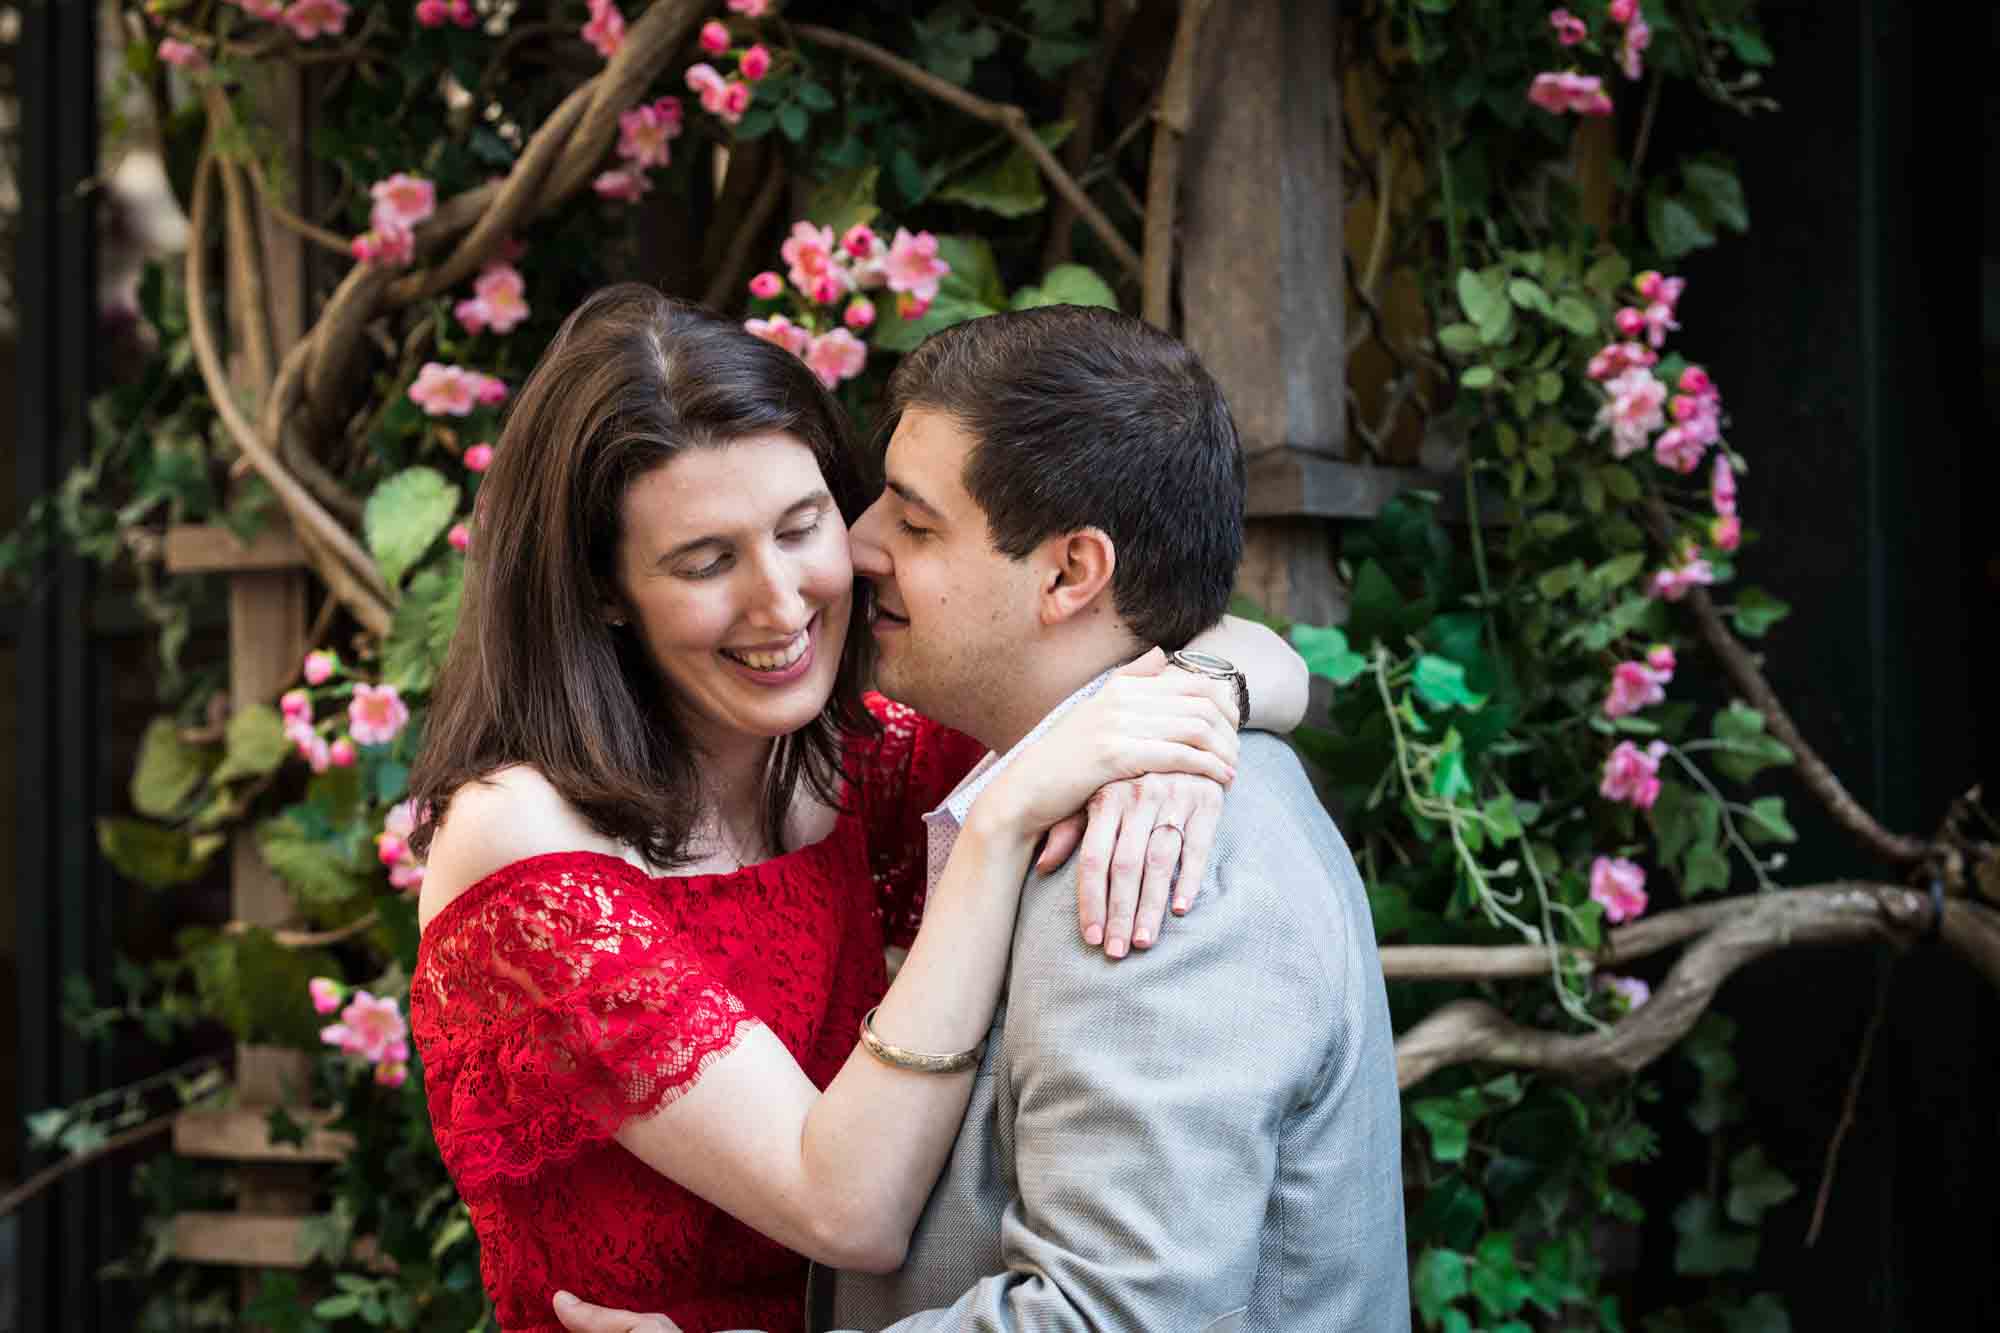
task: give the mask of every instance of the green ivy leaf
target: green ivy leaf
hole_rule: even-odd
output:
[[[1730,878],[1730,865],[1726,856],[1715,844],[1703,841],[1695,844],[1688,852],[1683,870],[1681,891],[1690,899],[1703,893],[1727,888]]]
[[[1765,721],[1761,713],[1741,701],[1735,701],[1727,709],[1717,713],[1712,724],[1712,734],[1722,745],[1715,752],[1714,765],[1717,770],[1739,782],[1748,782],[1766,767],[1788,765],[1794,761],[1793,752],[1780,742],[1764,734]]]
[[[387,582],[397,585],[451,523],[458,510],[461,489],[433,468],[419,466],[407,469],[383,482],[372,494],[364,507],[363,524],[368,543]]]
[[[208,833],[195,834],[140,819],[121,817],[101,817],[96,824],[99,848],[114,868],[124,877],[152,888],[165,888],[189,882],[199,877],[227,840],[222,834]]]
[[[1419,697],[1433,708],[1461,707],[1469,711],[1476,711],[1486,704],[1487,696],[1472,691],[1466,684],[1464,668],[1458,663],[1437,655],[1424,654],[1418,660],[1414,669],[1412,683]]]
[[[283,722],[278,710],[268,705],[255,705],[232,714],[226,726],[224,759],[213,775],[214,782],[219,784],[247,777],[262,777],[278,768],[292,748],[283,731]]]
[[[785,103],[777,107],[775,113],[777,125],[786,138],[796,143],[804,139],[809,123],[809,117],[805,107],[794,101]]]
[[[1757,587],[1745,587],[1739,591],[1732,613],[1732,622],[1737,631],[1747,637],[1760,637],[1781,620],[1790,614],[1791,606]]]
[[[1526,1304],[1533,1291],[1532,1281],[1520,1269],[1515,1257],[1512,1236],[1506,1232],[1493,1232],[1482,1240],[1468,1278],[1470,1291],[1486,1316],[1495,1318],[1513,1313]]]
[[[133,806],[142,814],[161,819],[173,817],[215,764],[213,751],[181,741],[179,724],[174,717],[165,715],[154,718],[142,736],[137,764],[129,785]]]
[[[1690,192],[1702,202],[1709,217],[1739,233],[1747,231],[1750,220],[1741,182],[1734,170],[1724,164],[1712,160],[1688,162],[1683,169],[1683,175]]]
[[[204,927],[182,930],[175,942],[188,962],[204,1014],[220,1020],[241,1041],[275,1042],[306,1048],[316,1047],[321,1020],[308,1001],[308,983],[313,976],[333,974],[338,966],[324,950],[291,950],[279,944],[269,928],[255,927],[236,935]]]
[[[1303,659],[1310,674],[1323,677],[1340,686],[1348,685],[1368,669],[1368,658],[1351,650],[1345,632],[1337,627],[1324,627],[1296,624],[1290,630],[1290,640]]]
[[[1574,334],[1585,337],[1595,334],[1599,327],[1597,312],[1588,304],[1575,296],[1564,296],[1557,299],[1553,308],[1553,316],[1557,322]]]
[[[1411,1275],[1416,1302],[1420,1316],[1427,1325],[1436,1326],[1449,1306],[1468,1292],[1466,1257],[1449,1249],[1427,1249],[1420,1255]]]
[[[1798,841],[1798,835],[1786,818],[1783,797],[1769,796],[1756,799],[1751,803],[1745,823],[1745,834],[1750,841],[1760,843],[1777,842],[1790,844]]]
[[[1112,289],[1096,272],[1081,264],[1063,264],[1051,269],[1040,284],[1025,286],[1016,292],[1010,304],[1011,309],[1020,310],[1050,305],[1067,304],[1117,309],[1117,301]]]
[[[390,633],[382,646],[383,679],[406,694],[428,690],[433,684],[454,633],[463,589],[463,561],[455,560],[443,566],[427,566],[412,579],[395,613]]]
[[[1782,1203],[1797,1193],[1796,1185],[1766,1160],[1761,1146],[1753,1144],[1732,1157],[1729,1170],[1731,1184],[1726,1203],[1727,1216],[1732,1220],[1749,1227],[1759,1226],[1767,1210]]]
[[[1043,210],[1048,205],[1040,170],[1032,156],[1023,148],[1015,147],[989,166],[946,185],[936,191],[934,197],[940,201],[960,203],[1010,219],[1020,218]]]
[[[1654,246],[1668,259],[1678,259],[1697,250],[1713,246],[1716,242],[1715,234],[1688,204],[1668,193],[1663,182],[1658,182],[1649,196],[1647,215],[1649,236]]]
[[[934,332],[967,320],[997,313],[996,308],[941,291],[924,315],[914,320],[906,320],[896,313],[893,305],[884,305],[872,342],[878,349],[908,353]]]
[[[257,828],[257,844],[266,862],[290,886],[304,904],[321,907],[337,905],[371,891],[374,884],[333,841],[314,838],[289,815],[279,815],[263,821]]]
[[[1706,1195],[1694,1195],[1683,1202],[1672,1217],[1679,1239],[1675,1253],[1675,1270],[1681,1274],[1695,1276],[1714,1276],[1727,1272],[1753,1270],[1756,1260],[1759,1238],[1756,1234],[1735,1231],[1725,1224],[1713,1199]]]
[[[815,224],[830,227],[838,237],[855,224],[872,222],[880,211],[876,201],[876,190],[880,170],[878,165],[872,164],[836,173],[817,186],[809,197],[804,215]]]

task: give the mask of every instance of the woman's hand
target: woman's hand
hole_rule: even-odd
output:
[[[1233,689],[1228,684],[1190,672],[1166,669],[1166,655],[1156,648],[1114,674],[1094,696],[1078,704],[1031,745],[1018,754],[973,804],[972,818],[1037,835],[1084,806],[1098,789],[1121,780],[1154,773],[1193,773],[1225,786],[1233,780],[1238,747]]]
[[[679,1326],[662,1314],[642,1314],[592,1305],[565,1291],[558,1291],[552,1303],[557,1317],[564,1328],[572,1333],[681,1333]]]
[[[1051,829],[1034,868],[1041,873],[1050,872],[1076,852],[1078,920],[1084,940],[1115,958],[1124,956],[1128,947],[1147,948],[1158,938],[1169,901],[1176,916],[1186,913],[1198,894],[1222,810],[1224,790],[1216,781],[1188,774],[1153,774],[1108,785],[1090,798],[1085,815],[1072,816]]]

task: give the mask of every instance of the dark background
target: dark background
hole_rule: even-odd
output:
[[[1746,122],[1691,95],[1662,107],[1654,161],[1683,143],[1726,146],[1748,187],[1753,230],[1688,263],[1683,342],[1705,352],[1753,470],[1744,480],[1748,573],[1796,609],[1765,642],[1771,677],[1807,735],[1865,805],[1896,831],[1930,834],[1952,797],[1995,769],[1993,677],[1972,655],[2000,594],[2000,530],[1988,457],[2000,411],[2000,228],[1988,199],[2000,171],[2000,102],[1983,68],[2000,45],[1996,11],[1894,3],[1791,0],[1759,7],[1778,63],[1766,89],[1783,109]],[[1799,1195],[1767,1216],[1756,1286],[1783,1294],[1796,1330],[1970,1330],[2000,1323],[2000,1138],[2000,999],[1942,950],[1921,947],[1899,958],[1886,950],[1782,953],[1738,976],[1719,1004],[1735,1020],[1750,1134],[1799,1186]],[[11,858],[12,927],[0,927],[1,1179],[23,1175],[18,1115],[145,1073],[140,1053],[87,1054],[59,1028],[59,984],[71,970],[106,978],[113,951],[158,952],[172,924],[110,876],[93,852],[92,812],[118,807],[136,736],[150,709],[149,647],[127,602],[62,560],[31,604],[0,609],[0,856]],[[95,345],[92,224],[70,188],[94,168],[91,4],[31,5],[15,53],[23,110],[18,339],[0,339],[0,392],[11,398],[12,475],[0,480],[0,525],[53,483],[78,454]],[[18,1216],[19,1329],[128,1328],[131,1292],[92,1277],[130,1241],[129,1155],[80,1174]],[[1704,1144],[1683,1128],[1637,1182],[1651,1215],[1631,1309],[1685,1299],[1671,1272],[1671,1208],[1709,1170]],[[1784,881],[1878,876],[1879,867],[1781,776],[1801,839]],[[1887,1009],[1815,1248],[1801,1244],[1882,967],[1892,968]],[[1692,1087],[1671,1059],[1654,1072],[1676,1106]],[[0,1331],[5,1328],[7,1231],[0,1228]]]

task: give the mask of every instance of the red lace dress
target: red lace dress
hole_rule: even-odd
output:
[[[805,1261],[645,1166],[612,1138],[624,1122],[670,1104],[760,1021],[782,1041],[816,1085],[824,1088],[852,1052],[860,1017],[885,991],[884,942],[908,944],[921,911],[926,859],[922,814],[939,803],[984,752],[971,740],[871,695],[883,735],[849,747],[847,811],[823,841],[731,874],[652,878],[607,854],[562,852],[519,860],[468,888],[431,920],[421,940],[409,1007],[434,1133],[480,1238],[484,1282],[505,1333],[558,1333],[549,1301],[560,1287],[608,1307],[665,1312],[687,1333],[744,1328],[793,1333],[802,1328]]]

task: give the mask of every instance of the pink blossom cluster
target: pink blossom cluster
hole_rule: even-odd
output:
[[[1611,115],[1613,103],[1605,91],[1600,76],[1566,72],[1543,72],[1534,78],[1528,93],[1528,101],[1553,114],[1574,113],[1593,116]]]
[[[1675,651],[1667,644],[1656,644],[1650,648],[1644,659],[1618,662],[1613,668],[1609,691],[1602,705],[1602,713],[1609,718],[1626,716],[1663,701],[1665,697],[1664,686],[1671,682],[1676,665]]]
[[[1666,333],[1681,328],[1674,317],[1678,301],[1685,289],[1685,280],[1678,277],[1664,277],[1655,271],[1647,270],[1634,279],[1634,289],[1643,305],[1622,307],[1613,319],[1623,337],[1636,338],[1643,332],[1652,348],[1657,349],[1663,345]]]
[[[608,60],[614,55],[622,44],[626,26],[625,19],[613,0],[589,0],[589,16],[581,31],[582,38],[595,48],[602,57]]]
[[[1741,543],[1741,527],[1737,509],[1737,486],[1734,469],[1727,454],[1719,451],[1714,459],[1711,471],[1710,496],[1715,515],[1710,524],[1709,534],[1712,544],[1726,552],[1734,552]]]
[[[1722,412],[1720,392],[1703,368],[1689,365],[1681,374],[1670,399],[1668,386],[1651,373],[1668,332],[1680,329],[1674,314],[1685,287],[1685,280],[1649,271],[1639,274],[1633,284],[1640,303],[1621,307],[1613,319],[1623,341],[1609,343],[1590,359],[1587,374],[1602,384],[1607,398],[1599,411],[1598,424],[1611,430],[1613,456],[1623,459],[1651,444],[1657,463],[1684,475],[1697,470],[1710,447],[1721,442]]]
[[[474,283],[474,297],[458,302],[454,308],[455,317],[470,333],[477,334],[488,330],[503,335],[510,332],[529,316],[530,310],[525,298],[525,279],[511,263],[502,261],[486,265]]]
[[[420,26],[427,28],[438,28],[450,23],[462,29],[472,28],[479,20],[470,0],[419,0],[415,8],[415,17]]]
[[[1659,795],[1661,784],[1658,774],[1659,765],[1667,750],[1666,742],[1656,740],[1643,750],[1630,740],[1618,744],[1605,761],[1599,788],[1600,795],[1611,801],[1628,803],[1641,811],[1650,809]]]
[[[1603,908],[1605,919],[1613,924],[1635,919],[1645,911],[1648,901],[1644,888],[1647,876],[1642,868],[1628,859],[1599,856],[1592,863],[1589,896]]]
[[[754,94],[748,75],[738,78],[726,77],[708,62],[699,62],[689,67],[685,75],[686,87],[697,95],[703,109],[732,126],[738,123],[751,104]],[[768,51],[761,69],[768,71]]]
[[[1638,0],[1612,0],[1609,13],[1613,21],[1623,25],[1623,31],[1620,37],[1617,61],[1628,80],[1638,81],[1644,73],[1643,54],[1651,45],[1652,31],[1640,12]]]
[[[771,6],[770,0],[727,0],[727,10],[749,18],[762,18],[770,12]]]
[[[427,179],[408,173],[399,172],[371,186],[371,230],[350,242],[350,251],[358,261],[406,266],[414,259],[414,228],[434,214],[436,206],[435,185]]]
[[[480,406],[496,406],[508,397],[509,390],[504,382],[494,377],[453,364],[425,362],[408,391],[408,397],[432,417],[448,415],[464,417]]]
[[[1553,114],[1610,115],[1614,105],[1599,76],[1570,71],[1547,71],[1534,77],[1527,95],[1531,103]],[[1609,17],[1615,28],[1616,64],[1629,80],[1638,80],[1644,73],[1643,54],[1651,44],[1652,32],[1639,10],[1638,0],[1610,0]],[[1548,14],[1548,24],[1556,42],[1565,49],[1577,46],[1589,39],[1589,24],[1566,8],[1557,8]]]
[[[354,740],[362,745],[375,746],[388,744],[401,732],[410,719],[410,713],[396,686],[389,684],[374,685],[360,681],[354,686],[348,708],[349,731]]]
[[[277,22],[288,28],[299,41],[310,41],[321,35],[337,35],[343,32],[351,8],[341,0],[294,0],[288,5],[279,0],[228,0],[243,10],[250,17],[269,22]]]
[[[680,99],[666,96],[621,113],[617,153],[624,163],[620,167],[599,174],[592,186],[602,199],[633,203],[650,191],[649,168],[668,166],[671,158],[671,141],[683,133],[684,116]]]
[[[385,816],[383,830],[375,836],[378,858],[387,869],[392,886],[407,892],[414,892],[423,882],[425,870],[408,843],[418,823],[414,801],[405,800],[392,807]]]
[[[1655,572],[1649,584],[1649,593],[1673,603],[1682,600],[1690,588],[1710,586],[1716,581],[1714,571],[1709,561],[1702,557],[1692,542],[1686,542],[1680,549],[1676,563]]]
[[[316,727],[313,720],[314,708],[311,696],[306,689],[292,689],[280,697],[280,709],[284,735],[316,774],[333,767],[350,767],[356,762],[358,755],[353,741],[348,736],[340,736],[330,741]]]
[[[885,288],[897,294],[898,313],[907,320],[921,317],[928,309],[951,266],[938,255],[939,243],[934,234],[899,228],[889,242],[866,223],[854,224],[836,241],[832,228],[800,219],[780,248],[787,275],[765,270],[749,280],[749,291],[760,300],[779,300],[790,287],[800,311],[797,322],[781,312],[745,321],[749,332],[782,346],[805,361],[829,389],[860,374],[866,363],[867,347],[856,335],[875,324],[878,308],[863,292]],[[838,306],[842,326],[821,333],[818,325]]]
[[[314,978],[308,986],[317,1013],[330,1014],[339,1006],[339,1021],[320,1030],[321,1041],[374,1067],[376,1083],[390,1087],[401,1087],[408,1077],[409,1046],[407,1025],[394,997],[378,997],[363,988],[344,996],[345,988],[330,978]]]
[[[1577,45],[1588,38],[1588,25],[1565,8],[1557,8],[1550,13],[1548,20],[1559,44],[1566,47]]]
[[[157,49],[158,58],[165,63],[191,73],[198,72],[208,67],[206,57],[199,48],[186,41],[170,37],[162,40]]]

